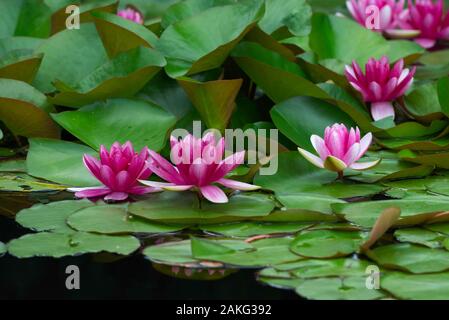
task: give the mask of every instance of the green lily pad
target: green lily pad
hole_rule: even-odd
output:
[[[315,84],[309,80],[305,72],[295,63],[290,61],[285,57],[279,53],[268,49],[257,43],[251,42],[241,42],[233,51],[231,55],[239,66],[267,95],[272,100],[277,103],[281,103],[285,100],[299,96],[308,96],[326,99],[327,94]],[[267,77],[268,74],[272,76]]]
[[[205,123],[208,128],[214,128],[223,131],[227,128],[229,122],[236,105],[235,100],[243,82],[243,79],[227,80],[220,80],[204,82],[201,82],[186,78],[181,78],[177,81],[183,88],[189,97],[192,103],[196,108],[201,116],[201,118]]]
[[[279,154],[278,159],[278,169],[275,175],[256,175],[254,183],[266,189],[274,191],[277,194],[308,193],[344,199],[348,198],[372,195],[382,192],[386,187],[373,184],[359,184],[347,182],[336,182],[337,174],[326,170],[315,167],[302,157],[297,151],[292,152],[284,152]]]
[[[37,204],[30,208],[21,210],[16,216],[16,222],[17,222],[24,227],[37,231],[49,231],[57,233],[74,233],[75,231],[67,225],[66,221],[69,216],[78,210],[93,206],[95,204],[87,200],[68,200],[66,201],[60,201],[47,204]]]
[[[12,255],[19,258],[42,257],[51,257],[58,258],[66,256],[70,256],[88,253],[93,253],[106,252],[124,255],[128,255],[138,249],[140,245],[139,241],[135,238],[131,236],[118,236],[100,235],[80,232],[72,234],[41,232],[43,233],[29,234],[13,240],[8,243],[8,252]]]
[[[2,242],[0,242],[0,257],[6,253],[7,252],[7,248],[5,244]]]
[[[36,179],[26,174],[22,173],[4,172],[6,173],[0,173],[0,192],[22,192],[26,193],[43,192],[49,192],[61,191],[67,188],[66,187],[59,185]]]
[[[381,284],[382,288],[390,292],[395,296],[401,299],[428,300],[445,300],[449,299],[449,273],[424,274],[420,275],[414,275],[405,273],[396,272],[392,273],[388,273],[382,277]]]
[[[129,205],[128,211],[132,214],[148,219],[173,223],[183,222],[198,223],[212,223],[223,222],[229,220],[239,220],[268,215],[274,209],[274,203],[268,196],[260,194],[241,194],[230,197],[229,203],[223,204],[216,204],[203,200],[200,207],[196,194],[192,192],[174,193],[176,192],[162,192],[162,193],[150,195],[147,200],[136,202]]]
[[[112,99],[105,102],[99,102],[82,108],[76,111],[68,111],[52,115],[56,122],[88,145],[97,150],[102,144],[109,148],[115,142],[125,143],[128,140],[132,142],[135,149],[140,150],[146,146],[153,150],[158,151],[162,149],[166,142],[169,129],[174,125],[176,121],[175,117],[159,107],[149,102],[138,100],[116,99]],[[98,130],[98,128],[110,128],[114,130]]]
[[[67,222],[71,227],[79,231],[107,234],[124,233],[167,233],[182,230],[185,226],[179,225],[167,225],[156,223],[128,214],[127,209],[127,204],[123,205],[99,205],[92,207],[88,207],[78,211],[68,217]]]
[[[221,234],[230,237],[240,237],[244,238],[258,235],[279,234],[284,234],[295,233],[308,227],[312,224],[302,223],[275,223],[253,222],[237,222],[235,223],[231,223],[215,225],[210,225],[200,226],[201,229],[206,232],[211,232]]]
[[[444,77],[437,81],[437,88],[438,100],[442,110],[448,117],[449,113],[449,77]]]
[[[244,1],[231,5],[211,8],[191,17],[171,25],[164,31],[156,47],[159,50],[164,54],[168,62],[166,70],[170,76],[175,78],[189,74],[193,74],[213,69],[221,65],[234,47],[262,16],[264,9],[263,2],[259,1]],[[194,40],[191,38],[194,34]]]
[[[313,258],[329,258],[345,256],[357,251],[362,241],[362,234],[358,232],[353,232],[329,230],[317,230],[315,231],[303,232],[299,234],[291,244],[291,250],[301,256]]]
[[[311,278],[332,277],[361,277],[366,276],[367,267],[371,264],[369,261],[349,258],[338,258],[336,259],[308,259],[296,262],[293,269],[288,271],[296,277],[307,279]],[[274,268],[278,268],[278,266],[274,266]]]
[[[413,225],[423,223],[435,214],[435,213],[447,211],[449,210],[449,204],[448,199],[434,196],[416,196],[411,198],[394,200],[374,201],[340,204],[333,204],[332,207],[337,214],[344,216],[345,219],[358,225],[365,227],[371,227],[383,210],[392,207],[397,207],[401,209],[401,215],[395,226],[408,225]]]
[[[77,30],[71,30],[67,29],[60,32],[47,39],[36,51],[36,53],[43,53],[44,57],[33,84],[40,90],[45,93],[56,91],[52,83],[57,80],[61,81],[71,86],[78,83],[101,65],[107,60],[107,55],[93,23],[87,23]]]
[[[429,224],[424,226],[425,229],[436,232],[444,234],[449,236],[449,223],[439,223],[435,224]]]
[[[293,238],[286,237],[282,238],[271,238],[258,240],[250,243],[251,247],[238,250],[231,248],[212,248],[203,241],[211,241],[209,240],[201,240],[197,239],[194,243],[192,240],[192,248],[193,256],[198,259],[202,259],[210,261],[216,261],[235,266],[256,267],[273,265],[285,262],[294,261],[301,259],[298,255],[293,254],[288,248]]]
[[[56,81],[54,85],[59,91],[50,99],[54,104],[75,107],[83,106],[94,102],[111,98],[132,97],[164,66],[166,62],[163,56],[154,50],[142,47],[138,47],[129,51],[121,53],[98,68],[84,78],[78,83],[72,87],[60,81]]]
[[[155,34],[145,27],[132,21],[122,18],[114,14],[106,12],[94,12],[92,15],[99,34],[108,53],[109,57],[113,58],[119,54],[141,46],[148,47],[154,47],[158,40]]]
[[[27,168],[30,175],[51,181],[67,185],[84,187],[89,186],[97,186],[101,183],[95,179],[84,166],[82,160],[83,154],[97,155],[94,150],[84,145],[59,140],[43,139],[29,139],[30,147],[26,162]]]
[[[388,268],[398,269],[414,273],[427,273],[440,272],[449,269],[449,251],[438,249],[433,249],[407,243],[403,243],[401,244],[394,244],[378,247],[369,252],[368,251],[368,256],[382,266]]]
[[[37,72],[42,60],[43,56],[42,54],[35,54],[31,53],[27,50],[21,51],[22,50],[18,50],[7,53],[9,54],[1,56],[0,65],[0,77],[3,78],[12,79],[30,83],[32,82]]]
[[[293,278],[287,279],[270,277],[260,276],[259,278],[258,276],[258,281],[276,288],[280,289],[284,289],[293,290],[303,282],[305,281],[302,279]]]
[[[423,245],[432,248],[440,248],[442,245],[442,241],[445,237],[435,232],[420,228],[408,228],[406,229],[400,229],[395,231],[394,235],[398,241],[403,242],[408,242]]]
[[[25,160],[21,159],[10,159],[12,160],[0,161],[0,172],[19,172],[24,173],[28,170],[26,168],[26,164]]]
[[[53,109],[52,105],[48,103],[46,96],[28,84],[17,80],[7,79],[0,79],[0,118],[14,134],[29,137],[59,138],[59,130],[48,114]]]
[[[311,279],[305,280],[296,287],[296,292],[300,295],[308,299],[321,300],[374,300],[383,298],[385,295],[382,291],[373,289],[368,289],[366,285],[366,277],[348,277],[346,278],[333,278]]]
[[[416,117],[421,120],[429,121],[430,120],[438,119],[443,117],[442,109],[439,102],[438,97],[437,88],[437,84],[435,81],[434,83],[430,82],[416,87],[408,94],[404,97],[404,101],[407,109],[410,112]]]

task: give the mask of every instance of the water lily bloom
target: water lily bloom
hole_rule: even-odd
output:
[[[195,190],[200,192],[205,198],[214,203],[227,203],[228,199],[225,193],[217,186],[214,183],[220,184],[230,189],[250,191],[259,189],[260,187],[245,183],[224,178],[228,173],[244,162],[245,151],[238,152],[224,159],[223,158],[225,147],[225,141],[222,137],[217,143],[213,133],[208,133],[202,138],[197,138],[190,134],[178,141],[173,135],[170,140],[171,146],[171,158],[174,165],[155,152],[150,150],[149,168],[157,175],[169,183],[163,183],[151,181],[140,181],[145,185],[153,187],[159,187],[166,190],[175,191]]]
[[[372,141],[372,134],[368,133],[362,138],[360,138],[360,132],[358,128],[348,130],[344,124],[335,124],[325,129],[324,139],[316,135],[312,135],[310,140],[319,157],[303,149],[298,148],[299,152],[310,162],[314,165],[320,168],[325,168],[331,171],[338,172],[340,177],[344,169],[349,168],[356,170],[363,170],[368,169],[378,164],[380,160],[368,162],[357,162],[367,151]]]
[[[444,15],[444,7],[443,0],[438,0],[434,3],[433,0],[416,0],[414,5],[410,0],[408,2],[408,9],[401,13],[399,21],[401,29],[410,30],[415,30],[419,31],[419,36],[414,40],[424,48],[429,48],[433,47],[438,39],[444,39],[449,40],[449,11]]]
[[[138,179],[147,179],[152,173],[148,166],[147,161],[149,157],[148,148],[144,147],[140,153],[136,153],[130,141],[121,146],[117,141],[111,147],[110,152],[102,145],[100,148],[100,160],[90,155],[86,154],[82,157],[85,166],[94,177],[100,181],[102,185],[97,187],[79,188],[72,188],[68,190],[75,192],[75,196],[79,198],[95,198],[104,197],[105,200],[112,200],[119,201],[126,200],[131,195],[140,195],[153,192],[162,191],[159,189],[151,187],[146,187],[139,185]]]
[[[403,95],[412,83],[416,68],[414,67],[410,70],[405,68],[403,59],[399,60],[391,69],[388,58],[384,56],[379,61],[371,58],[365,66],[365,75],[362,71],[359,65],[353,60],[352,66],[346,66],[345,75],[352,87],[361,93],[365,102],[371,102],[371,115],[375,121],[391,116],[394,118],[395,114],[392,102],[396,99]]]
[[[358,23],[365,27],[372,27],[373,30],[384,31],[394,29],[398,26],[398,19],[404,8],[404,0],[348,0],[346,5],[350,13]],[[378,10],[373,12],[373,5]]]
[[[136,23],[140,24],[144,24],[144,20],[142,14],[137,10],[130,7],[127,7],[126,9],[118,11],[117,15],[125,19],[130,20]]]

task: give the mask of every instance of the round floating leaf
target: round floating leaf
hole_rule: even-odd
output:
[[[127,213],[127,205],[99,205],[97,206],[83,209],[69,216],[67,222],[71,227],[79,231],[91,232],[107,234],[122,233],[165,233],[178,231],[184,228],[186,226],[176,225],[167,225],[150,222],[141,218],[133,216]]]
[[[276,31],[285,26],[294,36],[305,36],[309,34],[311,29],[311,21],[312,11],[308,3],[304,0],[284,0],[281,6],[277,0],[266,0],[266,11],[264,16],[259,23],[260,28],[266,33],[271,34]]]
[[[395,224],[396,226],[401,225],[410,225],[422,223],[432,217],[435,213],[447,211],[449,210],[449,203],[447,199],[439,197],[429,196],[416,196],[411,198],[395,200],[373,201],[360,202],[356,203],[334,204],[331,206],[337,214],[343,215],[345,219],[358,225],[365,227],[371,227],[375,222],[383,210],[392,207],[396,207],[401,209],[401,215],[399,219]]]
[[[261,276],[259,278],[258,276],[258,281],[279,289],[289,289],[293,290],[294,289],[304,281],[303,279],[289,278],[291,279],[276,278]]]
[[[19,172],[24,173],[28,170],[26,168],[26,164],[25,160],[21,159],[11,159],[13,160],[0,161],[0,172]]]
[[[9,79],[0,79],[0,120],[3,121],[10,130],[17,135],[28,137],[34,137],[59,138],[59,129],[47,113],[52,110],[52,106],[47,102],[47,98],[40,92],[25,82]]]
[[[439,103],[443,112],[448,116],[449,116],[449,77],[444,77],[439,80],[437,84],[437,90]]]
[[[211,261],[216,261],[235,266],[255,267],[266,266],[293,261],[301,259],[302,258],[292,253],[289,248],[292,238],[285,237],[283,238],[273,238],[258,240],[250,243],[252,247],[235,250],[223,248],[220,251],[218,248],[205,245],[204,240],[200,240],[195,242],[192,241],[192,250],[195,258]]]
[[[120,17],[114,14],[103,12],[96,12],[92,14],[93,15],[96,27],[106,49],[108,53],[109,57],[114,57],[120,53],[125,52],[140,46],[149,47],[154,47],[158,40],[156,36],[148,29],[146,27],[129,20]]]
[[[222,224],[217,225],[213,225],[199,226],[203,231],[208,232],[218,233],[226,236],[233,237],[242,237],[244,238],[252,236],[261,235],[275,234],[290,233],[295,233],[303,229],[307,228],[311,226],[311,224],[299,223],[272,223],[250,222],[238,222],[234,223]]]
[[[445,250],[428,248],[403,242],[402,244],[394,244],[378,247],[369,252],[368,253],[369,257],[375,261],[383,267],[404,270],[413,273],[427,273],[440,272],[449,269],[449,253]]]
[[[249,42],[242,42],[232,51],[232,57],[243,71],[264,91],[271,100],[280,103],[287,99],[302,95],[322,98],[326,98],[326,93],[308,79],[304,71],[295,63],[290,61],[285,57],[279,53],[268,49],[257,43]]]
[[[407,110],[420,120],[429,121],[441,118],[443,118],[442,109],[438,100],[437,84],[431,82],[415,87],[414,90],[404,97],[404,100]]]
[[[285,152],[278,155],[278,169],[275,175],[256,175],[254,183],[266,189],[274,191],[277,195],[282,194],[305,193],[316,194],[338,198],[349,198],[377,194],[387,188],[377,185],[371,184],[358,184],[347,182],[343,183],[335,181],[337,174],[315,167],[302,157],[296,150],[295,152]]]
[[[168,63],[166,70],[169,75],[174,78],[213,69],[221,65],[234,47],[262,16],[264,9],[263,2],[259,1],[245,1],[240,3],[219,7],[215,7],[169,26],[163,33],[157,45],[157,49],[161,51],[167,59]]]
[[[383,298],[385,296],[383,292],[375,289],[368,289],[366,285],[366,277],[348,277],[346,278],[333,278],[313,279],[305,280],[296,287],[296,292],[300,295],[308,299],[321,300],[374,300]]]
[[[83,106],[101,100],[105,100],[109,98],[132,97],[165,65],[165,60],[163,56],[154,50],[147,48],[139,47],[130,51],[119,54],[113,59],[108,61],[83,79],[72,88],[60,81],[53,84],[60,92],[56,93],[51,99],[54,104],[75,107]]]
[[[390,292],[397,297],[403,299],[426,300],[449,300],[449,273],[426,274],[420,275],[415,275],[397,272],[392,273],[388,273],[381,278],[381,287]]]
[[[36,192],[49,192],[60,191],[65,189],[65,187],[47,182],[38,180],[26,174],[20,173],[16,174],[12,173],[0,173],[0,191],[5,192],[23,192],[27,193]]]
[[[270,113],[274,123],[280,131],[297,145],[303,148],[313,150],[310,140],[310,135],[324,132],[325,128],[334,123],[343,123],[350,127],[355,124],[348,115],[335,106],[324,101],[308,97],[295,97],[277,105],[272,109]],[[307,114],[307,121],[304,121],[304,114]]]
[[[312,258],[328,258],[345,256],[357,251],[362,241],[362,234],[358,232],[337,231],[331,230],[315,230],[317,231],[304,232],[300,233],[291,244],[291,250],[299,255]]]
[[[214,128],[223,131],[227,128],[230,119],[236,105],[235,100],[243,82],[243,79],[209,81],[204,83],[186,78],[181,78],[177,81],[183,88],[198,111],[202,119],[208,128]]]
[[[95,179],[84,166],[82,160],[83,154],[96,155],[96,152],[90,148],[83,145],[59,140],[41,139],[30,139],[30,146],[27,158],[27,168],[29,174],[38,177],[51,181],[74,186],[97,186],[101,183]]]
[[[48,39],[37,49],[37,53],[43,53],[44,57],[34,83],[37,88],[45,93],[56,91],[52,84],[56,79],[70,85],[75,85],[95,70],[107,60],[106,52],[94,26],[91,22],[83,25],[79,30],[65,30],[52,36]]]
[[[162,27],[165,29],[170,25],[198,14],[208,9],[219,6],[223,6],[231,4],[235,4],[236,0],[187,0],[185,1],[177,2],[168,8],[164,13],[161,23]]]
[[[116,141],[123,143],[129,140],[133,143],[135,149],[139,150],[146,146],[153,150],[158,151],[162,149],[166,142],[169,129],[176,123],[176,118],[159,107],[149,102],[138,100],[112,99],[105,102],[99,102],[89,106],[84,107],[76,111],[69,111],[52,115],[56,122],[68,131],[85,143],[93,148],[98,150],[101,144],[109,147]]]
[[[446,169],[449,169],[449,152],[445,152],[423,153],[416,153],[410,150],[401,150],[398,154],[403,160],[421,164],[426,165],[431,165],[439,167]]]
[[[69,216],[78,210],[93,206],[95,204],[87,200],[69,200],[67,201],[62,201],[45,204],[37,204],[30,208],[22,210],[17,214],[16,219],[17,222],[24,227],[38,231],[50,231],[60,233],[72,233],[76,232],[67,225],[66,221]]]
[[[230,197],[229,202],[224,204],[217,204],[211,203],[206,200],[202,200],[200,205],[196,194],[192,192],[185,192],[181,193],[171,192],[162,192],[162,193],[150,195],[147,200],[131,203],[128,209],[130,213],[147,219],[170,222],[212,223],[215,223],[230,220],[239,220],[268,215],[274,209],[274,203],[268,196],[261,194],[241,194]]]
[[[366,260],[353,259],[349,258],[339,258],[337,259],[308,259],[292,263],[292,269],[289,269],[290,274],[294,275],[295,277],[307,279],[310,278],[333,277],[362,277],[366,275],[367,268],[370,264],[370,262]],[[284,266],[289,264],[279,265],[279,271]],[[278,269],[278,265],[273,267]]]
[[[80,12],[80,23],[92,22],[93,18],[92,13],[97,12],[107,12],[114,13],[117,11],[118,1],[116,0],[100,0],[82,4],[79,6]],[[65,5],[61,6],[59,10],[52,14],[52,20],[52,29],[51,27],[52,34],[62,31],[66,29],[66,21],[69,15],[66,11],[66,7],[74,2],[70,1],[70,3],[66,3]],[[86,26],[83,25],[80,29]]]
[[[43,233],[29,234],[13,240],[8,243],[8,252],[12,255],[19,258],[42,257],[51,257],[58,258],[66,256],[70,256],[88,253],[106,252],[124,255],[128,255],[138,249],[140,245],[139,241],[135,238],[131,236],[116,236],[100,235],[80,232],[72,234],[56,233],[51,233],[41,232]]]
[[[0,65],[0,78],[12,79],[30,83],[32,82],[37,72],[42,60],[43,56],[42,54],[31,54],[27,51],[12,51],[5,55],[1,56]]]
[[[445,237],[437,233],[427,230],[420,228],[409,228],[405,229],[400,229],[395,231],[394,235],[398,241],[403,242],[408,242],[416,244],[420,244],[432,248],[439,248],[443,245],[441,245],[443,238]]]
[[[372,229],[368,238],[361,246],[362,251],[369,249],[373,245],[387,232],[389,228],[393,226],[399,218],[401,213],[400,209],[395,207],[391,207],[384,210],[374,224]]]
[[[438,224],[433,224],[425,225],[424,227],[429,230],[432,231],[444,234],[449,236],[449,223],[436,223]]]

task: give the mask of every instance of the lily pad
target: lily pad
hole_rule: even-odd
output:
[[[382,291],[373,289],[368,289],[366,285],[366,277],[347,277],[345,278],[333,278],[311,279],[305,280],[296,287],[296,292],[300,295],[308,299],[321,300],[376,300],[385,297],[385,295]]]
[[[216,225],[212,225],[200,226],[201,229],[206,232],[211,232],[221,234],[230,237],[240,237],[244,238],[252,236],[262,235],[277,234],[284,234],[295,233],[308,227],[312,224],[302,223],[272,223],[250,222],[237,222],[235,223],[222,224]]]
[[[303,232],[299,234],[291,244],[291,250],[296,253],[302,256],[312,258],[331,258],[345,256],[357,251],[362,241],[362,234],[358,232],[339,231],[329,230],[317,230],[315,231]]]
[[[388,273],[382,277],[381,284],[382,288],[390,292],[395,296],[402,299],[427,300],[445,300],[449,299],[449,273],[424,274],[420,275],[406,274],[408,273],[393,272],[395,273]]]
[[[6,173],[0,173],[0,192],[22,192],[26,193],[45,192],[56,192],[64,190],[66,188],[63,186],[36,179],[24,173],[4,172]]]
[[[50,99],[54,104],[66,106],[77,107],[83,106],[94,102],[111,98],[124,98],[134,96],[166,63],[164,57],[159,53],[154,50],[147,48],[139,47],[132,50],[119,54],[113,59],[106,62],[84,78],[74,86],[70,86],[60,81],[56,81],[54,85],[59,91]]]
[[[123,143],[129,140],[133,143],[135,149],[139,150],[146,146],[153,150],[158,151],[162,149],[166,142],[169,129],[177,122],[175,117],[159,107],[149,102],[138,100],[116,99],[112,99],[105,102],[99,102],[82,108],[76,111],[69,111],[56,114],[52,114],[54,120],[68,131],[93,148],[97,150],[102,144],[109,148],[116,141]],[[111,130],[104,130],[109,127]]]
[[[311,278],[332,277],[361,277],[366,276],[367,267],[371,264],[369,261],[349,258],[339,258],[335,259],[308,259],[300,261],[294,263],[294,269],[289,270],[290,274],[294,275],[295,277],[307,279]],[[283,265],[273,267],[281,269]]]
[[[0,242],[0,257],[6,253],[7,252],[7,248],[5,244],[2,242]]]
[[[43,139],[30,139],[30,147],[26,162],[27,168],[30,175],[59,183],[74,186],[97,186],[100,184],[89,172],[84,166],[82,160],[83,154],[97,155],[94,150],[84,145],[59,140]]]
[[[124,255],[128,255],[138,249],[140,245],[139,241],[135,238],[131,236],[118,236],[100,235],[80,232],[72,234],[41,232],[43,233],[29,234],[13,240],[8,243],[8,252],[12,255],[19,258],[42,257],[51,257],[58,258],[66,256],[70,256],[88,253],[93,253],[106,252]]]
[[[156,223],[128,214],[127,209],[127,204],[123,205],[99,205],[82,209],[73,214],[68,217],[67,222],[71,227],[79,231],[92,232],[105,234],[126,233],[167,233],[181,230],[186,226],[178,225],[167,225]]]
[[[16,50],[8,53],[8,54],[1,56],[0,65],[0,77],[3,78],[12,79],[30,83],[32,82],[37,72],[42,60],[43,56],[42,54],[34,54],[27,51]]]
[[[59,138],[59,129],[47,113],[53,110],[53,106],[49,104],[45,95],[40,92],[28,84],[17,80],[7,79],[0,79],[0,118],[12,132],[18,135],[29,137]]]
[[[159,50],[164,54],[168,62],[166,70],[170,76],[175,78],[189,74],[193,74],[213,69],[221,65],[227,57],[229,53],[235,46],[263,15],[264,7],[262,1],[243,1],[243,2],[221,7],[215,7],[183,20],[169,26],[163,33],[156,47]],[[194,41],[192,41],[192,35],[194,35]]]
[[[241,194],[230,197],[229,203],[223,204],[214,204],[204,200],[199,203],[196,194],[192,192],[175,193],[173,192],[162,192],[162,193],[150,195],[147,200],[136,202],[130,204],[128,210],[131,214],[152,220],[174,223],[182,222],[197,223],[213,223],[236,220],[248,219],[253,217],[266,216],[274,209],[274,203],[268,196],[260,194]]]
[[[93,206],[95,204],[87,200],[68,200],[66,201],[60,201],[47,204],[37,204],[28,209],[21,210],[16,216],[16,221],[24,227],[37,231],[49,231],[57,233],[74,233],[75,231],[67,225],[66,221],[69,216],[78,210]]]
[[[449,252],[441,249],[433,249],[407,243],[400,244],[394,244],[378,247],[368,253],[368,256],[382,266],[388,268],[398,269],[414,273],[427,273],[440,272],[449,269]]]
[[[400,229],[395,231],[394,235],[398,241],[403,242],[408,242],[423,245],[432,248],[440,248],[442,245],[442,241],[445,237],[440,234],[425,229],[419,228],[408,228],[404,229]]]

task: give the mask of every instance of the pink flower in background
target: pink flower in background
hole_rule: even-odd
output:
[[[415,66],[410,70],[404,68],[404,62],[401,58],[391,69],[388,58],[384,56],[379,61],[371,58],[365,66],[365,75],[362,71],[359,65],[353,60],[352,66],[346,66],[345,75],[351,86],[361,93],[365,102],[371,102],[371,113],[374,120],[378,120],[395,115],[394,109],[392,103],[396,99],[403,95],[407,89],[411,86],[415,72]]]
[[[372,29],[383,31],[396,28],[398,24],[398,18],[403,10],[404,4],[404,0],[348,0],[346,3],[348,10],[356,21],[363,26],[369,28],[372,24]],[[374,8],[377,11],[373,11]]]
[[[79,198],[93,198],[104,197],[105,200],[112,200],[119,201],[126,200],[131,194],[138,195],[160,191],[160,189],[149,187],[143,187],[138,184],[138,179],[147,179],[152,173],[147,164],[149,153],[146,147],[138,154],[134,151],[131,142],[126,142],[122,147],[117,141],[111,147],[110,152],[103,146],[100,147],[100,160],[92,156],[85,154],[83,158],[84,164],[91,174],[103,184],[97,187],[81,188],[72,188],[68,190],[75,192],[75,196]]]
[[[142,15],[139,11],[134,9],[130,7],[127,8],[122,10],[119,10],[117,14],[117,15],[125,19],[130,20],[136,23],[140,24],[144,24],[144,20]]]
[[[299,152],[310,162],[314,165],[320,168],[325,168],[331,171],[338,172],[341,177],[343,169],[350,168],[356,170],[363,170],[368,169],[378,164],[380,160],[356,163],[367,151],[372,141],[372,134],[368,133],[362,138],[360,138],[360,132],[358,128],[348,130],[344,124],[335,124],[325,129],[324,139],[316,135],[312,135],[310,140],[319,157],[303,149],[298,148]]]
[[[217,143],[213,134],[209,133],[202,138],[197,138],[192,135],[188,135],[180,141],[173,137],[170,138],[171,146],[171,158],[175,166],[154,151],[150,150],[149,168],[157,175],[169,183],[163,183],[151,181],[139,181],[147,186],[158,187],[172,191],[198,190],[205,198],[214,203],[227,203],[228,199],[225,193],[218,186],[212,185],[216,183],[220,184],[228,188],[238,190],[257,190],[259,187],[249,184],[224,178],[228,173],[244,162],[244,157],[245,151],[238,152],[222,160],[225,148],[225,141],[223,137]]]
[[[419,30],[419,36],[414,40],[424,48],[429,48],[433,47],[438,39],[444,39],[449,40],[449,11],[444,15],[444,7],[443,0],[437,0],[434,4],[433,0],[416,0],[414,5],[410,0],[408,2],[408,9],[403,12],[400,16],[400,20],[399,21],[401,29],[410,30]]]

